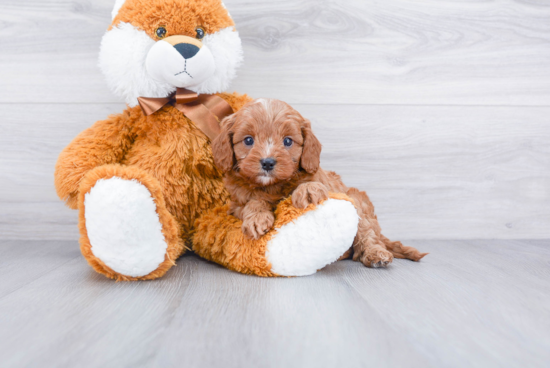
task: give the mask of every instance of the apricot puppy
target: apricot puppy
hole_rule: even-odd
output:
[[[354,200],[360,218],[358,232],[351,248],[343,257],[351,256],[369,267],[384,267],[391,263],[394,257],[411,259],[417,261],[426,255],[418,252],[415,248],[403,246],[400,242],[392,242],[381,234],[381,230],[374,212],[374,208],[366,193],[353,188],[346,187],[338,174],[320,169],[321,144],[312,131],[310,122],[302,117],[297,111],[282,101],[270,99],[258,99],[247,104],[238,112],[222,120],[222,132],[214,141],[212,145],[214,159],[218,168],[224,172],[224,183],[231,197],[230,213],[243,221],[242,230],[246,236],[256,239],[260,238],[272,228],[274,221],[274,210],[279,202],[292,194],[293,205],[299,208],[305,208],[311,204],[315,205],[328,198],[329,191],[335,193],[344,193]]]

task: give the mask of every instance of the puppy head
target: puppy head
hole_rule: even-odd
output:
[[[116,0],[113,12],[113,21],[102,42],[99,64],[111,88],[117,94],[122,96],[130,106],[137,106],[137,97],[165,97],[179,88],[186,88],[201,94],[211,94],[225,91],[236,74],[236,70],[242,61],[242,49],[241,42],[233,21],[221,0]]]
[[[212,146],[215,163],[224,172],[232,171],[237,175],[257,186],[267,186],[290,179],[298,170],[302,169],[309,173],[315,173],[319,168],[321,149],[321,144],[312,132],[310,122],[302,117],[297,111],[282,101],[269,99],[258,99],[246,105],[237,113],[225,119],[222,123],[222,132],[215,140]]]

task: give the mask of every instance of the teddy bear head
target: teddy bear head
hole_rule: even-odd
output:
[[[114,93],[124,98],[127,104],[132,107],[138,104],[137,97],[166,97],[179,88],[185,88],[201,94],[219,93],[227,89],[242,61],[242,47],[240,38],[230,15],[221,0],[116,0],[112,15],[113,21],[103,38],[100,52],[99,65]]]

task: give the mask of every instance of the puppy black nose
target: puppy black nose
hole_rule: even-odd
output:
[[[261,160],[262,169],[266,171],[272,171],[274,168],[277,162],[274,158],[267,158]]]
[[[200,48],[194,45],[186,43],[179,43],[174,46],[175,49],[182,55],[184,59],[189,59],[195,56],[200,50]]]

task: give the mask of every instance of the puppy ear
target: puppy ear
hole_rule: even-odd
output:
[[[305,171],[311,174],[315,173],[319,169],[320,163],[320,158],[322,147],[321,143],[319,141],[313,133],[311,128],[311,124],[308,120],[304,120],[302,127],[302,133],[304,140],[303,148],[300,165]]]
[[[236,120],[234,113],[233,115],[227,117],[220,123],[221,127],[221,131],[218,137],[216,137],[212,143],[212,151],[215,164],[223,173],[227,173],[232,169],[236,162],[234,156],[231,130]]]

